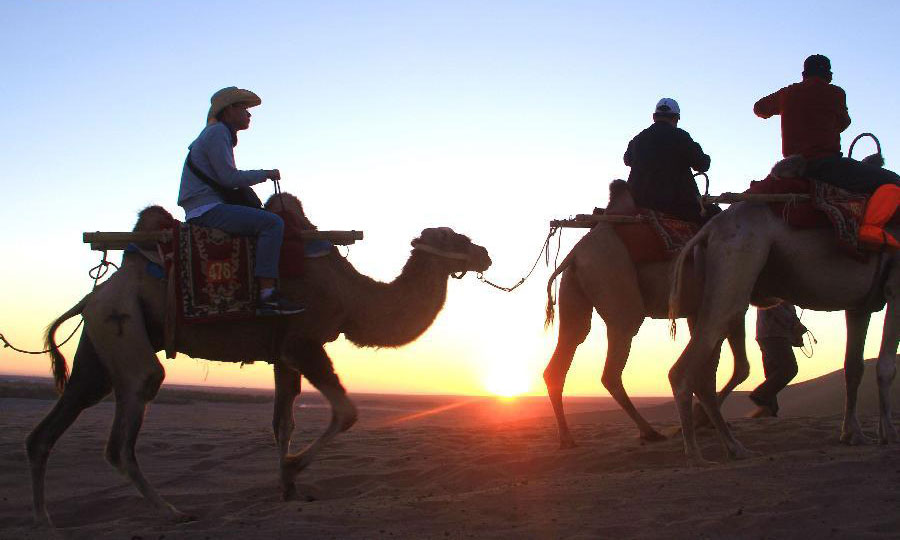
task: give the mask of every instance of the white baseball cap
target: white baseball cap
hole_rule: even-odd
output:
[[[664,114],[669,114],[680,115],[680,108],[678,104],[674,99],[668,98],[661,98],[657,104],[655,109],[655,113]]]

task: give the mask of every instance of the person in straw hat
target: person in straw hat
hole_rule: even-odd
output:
[[[254,92],[232,86],[221,89],[212,95],[206,126],[191,144],[182,172],[178,203],[185,211],[185,220],[192,224],[219,229],[229,233],[257,237],[255,273],[260,291],[257,313],[261,315],[287,315],[302,312],[303,308],[280,296],[276,288],[284,224],[280,217],[261,208],[261,203],[249,187],[270,180],[280,180],[279,169],[263,170],[240,170],[236,168],[233,150],[237,143],[237,132],[249,128],[251,116],[249,108],[261,105],[261,99]]]

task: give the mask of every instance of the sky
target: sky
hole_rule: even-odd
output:
[[[606,205],[608,182],[628,175],[621,157],[630,138],[648,125],[657,99],[670,96],[681,103],[683,126],[712,158],[711,192],[740,191],[764,175],[781,154],[778,119],[760,120],[751,113],[755,100],[799,79],[804,57],[819,52],[831,57],[835,83],[846,89],[852,124],[844,136],[845,149],[854,135],[869,130],[880,137],[889,169],[900,146],[900,75],[894,61],[900,51],[896,29],[900,5],[892,2],[720,2],[488,1],[20,2],[0,0],[1,93],[5,99],[0,149],[2,168],[0,331],[19,348],[40,349],[43,329],[91,289],[87,272],[99,257],[81,242],[82,231],[130,231],[141,207],[160,203],[182,220],[176,199],[186,148],[203,127],[211,93],[225,86],[249,87],[263,98],[234,153],[239,168],[280,168],[283,189],[301,197],[309,217],[322,229],[364,229],[366,239],[350,248],[348,258],[361,272],[386,282],[396,277],[410,253],[409,243],[425,227],[448,226],[486,247],[495,263],[485,277],[501,284],[517,283],[536,258],[551,221]],[[484,394],[508,387],[529,394],[544,394],[541,374],[556,344],[555,329],[543,330],[546,281],[552,271],[541,263],[529,280],[512,294],[491,289],[470,276],[450,282],[447,304],[431,329],[418,341],[401,349],[361,350],[340,339],[326,347],[350,392]],[[687,342],[669,340],[666,321],[645,321],[634,343],[623,381],[631,395],[670,395],[666,373]],[[163,362],[170,383],[272,388],[271,366],[261,363],[242,367],[181,356]],[[842,313],[803,313],[803,321],[819,339],[811,360],[798,353],[800,381],[841,368],[845,339]],[[566,395],[608,395],[600,382],[606,347],[605,327],[595,314],[591,336],[578,350],[567,382]],[[0,374],[48,375],[50,359],[0,349]],[[752,389],[764,376],[753,336],[754,312],[747,314],[751,376],[739,389]],[[876,356],[884,314],[873,317],[865,356]],[[560,259],[586,231],[567,228],[562,234]],[[730,374],[732,357],[725,351],[718,370],[720,385]],[[256,187],[263,200],[272,193],[271,183]]]

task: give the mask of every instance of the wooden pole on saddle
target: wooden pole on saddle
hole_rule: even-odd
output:
[[[83,242],[89,244],[92,250],[102,251],[123,250],[131,243],[141,247],[155,248],[156,244],[171,241],[171,231],[165,231],[137,232],[83,232]],[[304,230],[299,233],[302,240],[326,240],[336,245],[350,245],[364,238],[363,232],[354,230],[346,231],[334,231]]]
[[[579,214],[572,218],[557,220],[550,220],[550,227],[577,228],[591,228],[600,223],[626,224],[643,223],[648,220],[640,216],[611,215],[601,214]]]
[[[711,203],[730,204],[747,201],[754,202],[777,203],[790,203],[809,202],[812,198],[807,194],[763,194],[741,193],[725,192],[719,195],[701,197],[701,201],[705,204]]]

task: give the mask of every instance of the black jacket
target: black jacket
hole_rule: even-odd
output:
[[[687,132],[666,122],[658,121],[640,133],[631,140],[624,155],[624,163],[632,168],[627,183],[637,206],[665,212],[689,221],[700,222],[699,192],[691,172],[692,168],[700,172],[706,172],[710,166],[710,157],[704,153],[700,145],[693,140]]]

